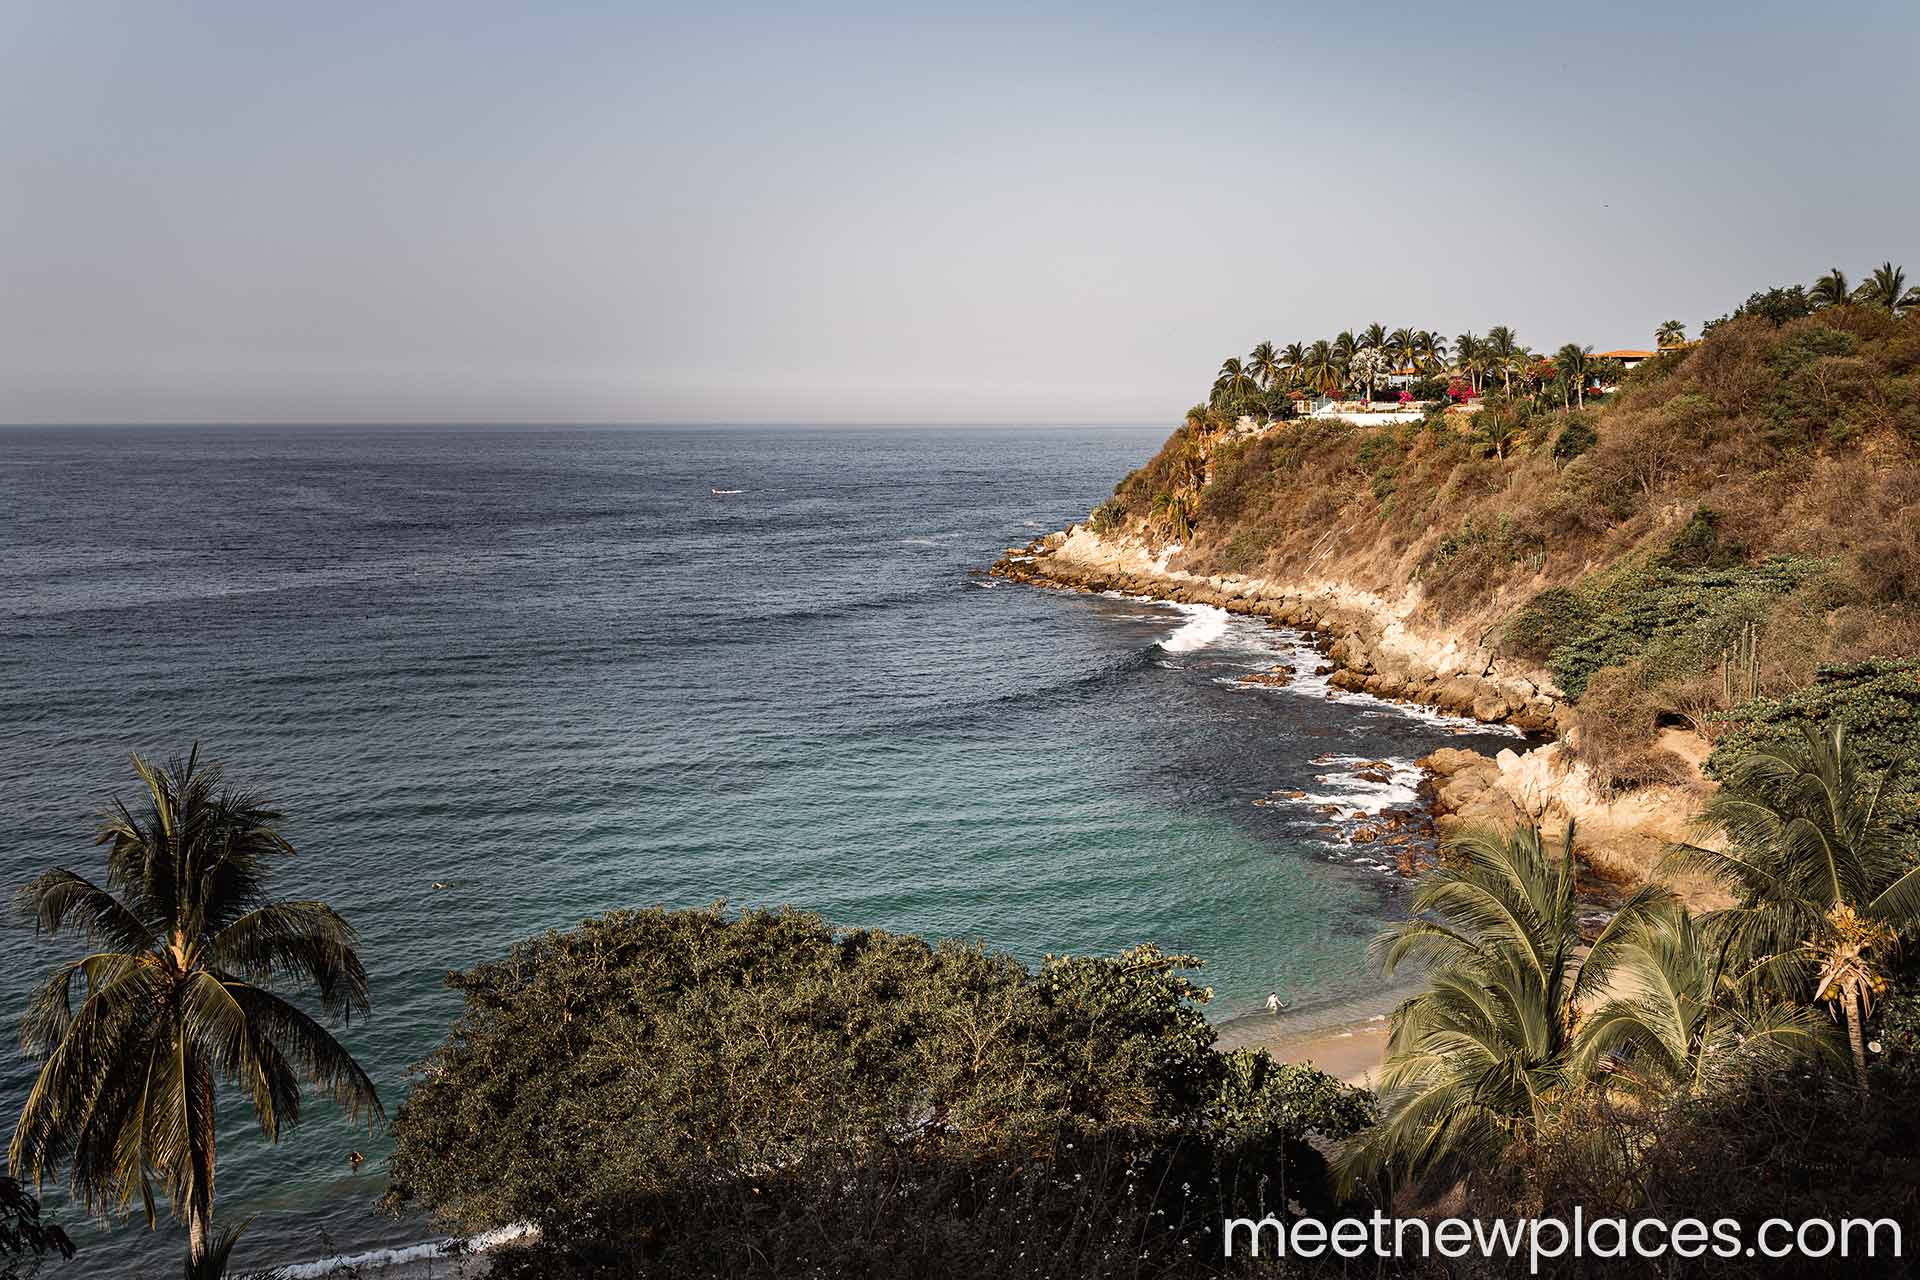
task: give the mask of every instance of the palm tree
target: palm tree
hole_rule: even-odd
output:
[[[1591,347],[1570,343],[1562,346],[1553,357],[1556,370],[1565,381],[1567,389],[1577,396],[1579,406],[1584,408],[1584,393],[1589,373]],[[1563,391],[1563,406],[1567,392]]]
[[[1385,343],[1385,349],[1392,359],[1396,373],[1403,368],[1416,368],[1421,354],[1415,331],[1407,327],[1402,327],[1390,333]]]
[[[1430,373],[1439,368],[1443,368],[1449,355],[1448,345],[1435,331],[1419,330],[1414,335],[1417,355],[1416,364],[1424,370]]]
[[[1877,268],[1854,292],[1854,300],[1894,312],[1914,303],[1916,296],[1906,288],[1904,270],[1888,261]]]
[[[1170,537],[1184,543],[1192,536],[1193,502],[1190,494],[1185,492],[1167,492],[1156,495],[1152,501],[1151,514],[1162,523]]]
[[[1270,390],[1277,386],[1282,372],[1282,362],[1273,344],[1269,341],[1262,341],[1250,353],[1247,360],[1247,369],[1256,380],[1262,390]]]
[[[160,769],[134,756],[146,794],[138,813],[117,801],[103,815],[96,842],[109,846],[105,889],[64,867],[45,873],[21,891],[22,906],[45,934],[73,927],[93,944],[92,954],[56,968],[31,999],[22,1029],[22,1047],[44,1061],[20,1114],[8,1155],[13,1172],[40,1181],[67,1163],[74,1192],[96,1213],[124,1208],[139,1194],[151,1229],[155,1219],[155,1177],[188,1225],[191,1259],[204,1260],[212,1244],[217,1078],[243,1089],[269,1142],[299,1123],[302,1078],[357,1117],[384,1118],[374,1087],[362,1068],[319,1022],[269,988],[276,978],[313,989],[326,1012],[343,1017],[368,1007],[368,986],[354,931],[332,908],[317,900],[273,901],[265,894],[271,864],[294,851],[275,829],[281,816],[253,794],[227,786],[219,766],[199,766],[197,751]]]
[[[1324,340],[1316,340],[1305,353],[1299,373],[1304,384],[1322,395],[1329,394],[1340,387],[1344,380],[1344,362],[1337,357],[1331,344]]]
[[[1382,1119],[1341,1153],[1341,1171],[1351,1181],[1392,1183],[1486,1166],[1549,1112],[1572,1081],[1568,1052],[1578,1012],[1604,990],[1621,943],[1643,914],[1667,901],[1659,889],[1643,890],[1606,926],[1582,962],[1576,959],[1582,940],[1574,889],[1573,829],[1570,824],[1557,849],[1549,849],[1537,828],[1472,832],[1449,843],[1449,861],[1420,879],[1411,906],[1415,917],[1382,937],[1380,951],[1387,974],[1409,958],[1429,965],[1428,986],[1395,1009],[1381,1079]]]
[[[1291,342],[1282,351],[1283,366],[1286,372],[1286,382],[1291,385],[1298,381],[1301,368],[1305,361],[1305,347],[1299,342]]]
[[[1257,389],[1254,377],[1238,357],[1229,357],[1223,362],[1212,388],[1212,401],[1217,407],[1232,407]]]
[[[1758,999],[1750,984],[1739,982],[1726,938],[1716,943],[1683,907],[1673,906],[1647,913],[1625,932],[1615,957],[1618,986],[1623,990],[1580,1022],[1572,1059],[1577,1073],[1648,1101],[1697,1092],[1733,1069],[1781,1067],[1802,1054],[1834,1055],[1835,1045],[1822,1020],[1803,1004]]]
[[[1336,389],[1346,386],[1348,379],[1348,373],[1354,355],[1361,349],[1356,335],[1351,331],[1341,331],[1335,338],[1331,346],[1331,351],[1339,369],[1339,378],[1335,385]]]
[[[1456,337],[1454,344],[1454,355],[1461,371],[1467,375],[1471,389],[1478,392],[1477,369],[1483,359],[1481,340],[1471,331],[1466,331]]]
[[[1368,349],[1379,350],[1385,346],[1387,339],[1387,332],[1381,324],[1376,322],[1367,326],[1358,337],[1357,344],[1360,349]]]
[[[1503,380],[1503,392],[1510,393],[1512,371],[1524,352],[1513,330],[1509,326],[1501,325],[1490,329],[1484,343],[1484,352],[1491,367],[1500,370]]]
[[[1844,727],[1836,722],[1823,731],[1804,725],[1804,743],[1763,747],[1739,763],[1702,812],[1699,825],[1724,848],[1695,844],[1681,846],[1681,859],[1716,871],[1736,893],[1736,906],[1707,916],[1708,929],[1731,939],[1736,952],[1751,960],[1754,973],[1787,994],[1837,1004],[1846,1024],[1858,1083],[1867,1088],[1863,1026],[1871,997],[1886,986],[1884,967],[1900,935],[1920,924],[1920,867],[1908,867],[1883,802],[1884,777],[1868,779]]]
[[[1677,320],[1669,320],[1660,324],[1656,331],[1656,346],[1663,350],[1679,346],[1685,342],[1686,325]]]
[[[1847,276],[1836,266],[1815,282],[1808,294],[1809,300],[1817,307],[1837,305],[1847,302],[1851,296]]]

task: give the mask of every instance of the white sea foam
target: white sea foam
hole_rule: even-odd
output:
[[[381,1269],[446,1258],[459,1251],[463,1242],[465,1252],[482,1252],[532,1235],[538,1229],[527,1223],[519,1223],[481,1233],[461,1242],[451,1239],[327,1258],[280,1267],[274,1274],[287,1280],[320,1280],[337,1275],[357,1273],[360,1269]]]
[[[1172,607],[1188,619],[1171,634],[1159,642],[1161,648],[1170,653],[1183,653],[1199,650],[1215,643],[1225,635],[1233,618],[1226,610],[1211,605],[1177,604]]]
[[[1356,811],[1370,815],[1378,815],[1391,809],[1407,807],[1417,801],[1422,772],[1411,761],[1400,759],[1371,760],[1363,757],[1322,757],[1319,763],[1346,768],[1332,768],[1315,776],[1325,790],[1321,794],[1307,794],[1297,802],[1304,805],[1334,805],[1349,813]],[[1385,765],[1389,776],[1385,780],[1361,775],[1381,772],[1377,765]]]
[[[1328,659],[1300,632],[1281,632],[1291,637],[1290,643],[1278,648],[1278,656],[1293,668],[1294,679],[1283,687],[1267,686],[1285,693],[1362,707],[1364,715],[1387,718],[1398,717],[1414,719],[1438,728],[1524,739],[1524,731],[1507,724],[1483,723],[1471,717],[1445,712],[1424,704],[1385,699],[1369,693],[1334,688],[1330,680],[1331,673],[1318,674]]]

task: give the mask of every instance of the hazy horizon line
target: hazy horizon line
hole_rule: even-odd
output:
[[[367,428],[426,429],[608,429],[619,430],[832,429],[942,429],[981,430],[1005,428],[1052,429],[1062,430],[1096,428],[1146,429],[1179,426],[1180,417],[1163,420],[1091,421],[827,421],[651,421],[547,419],[535,420],[476,420],[470,419],[394,420],[369,419],[261,420],[236,419],[224,420],[24,421],[0,422],[0,430],[127,430],[189,428],[200,429],[344,429]]]

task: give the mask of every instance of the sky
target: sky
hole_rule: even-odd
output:
[[[1528,345],[1646,346],[1663,319],[1697,326],[1762,287],[1895,260],[1920,278],[1920,3],[1839,3],[1319,4],[718,4],[135,0],[0,2],[0,422],[1171,422],[1202,396],[1224,356],[1376,322],[1457,332],[1508,323]]]

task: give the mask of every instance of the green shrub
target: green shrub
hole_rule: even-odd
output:
[[[1572,417],[1555,438],[1551,454],[1558,464],[1564,465],[1590,450],[1598,442],[1598,436],[1594,428],[1584,415],[1577,415]]]
[[[1121,498],[1115,497],[1107,500],[1092,510],[1089,521],[1090,526],[1095,533],[1103,535],[1116,531],[1124,527],[1129,517],[1128,506]]]
[[[1545,661],[1554,649],[1577,638],[1592,624],[1597,612],[1583,597],[1564,587],[1553,587],[1540,592],[1510,618],[1504,630],[1505,646],[1515,655],[1534,661]]]
[[[1717,569],[1656,569],[1644,576],[1626,572],[1594,587],[1594,597],[1607,603],[1581,634],[1553,649],[1548,665],[1562,691],[1577,700],[1594,672],[1606,667],[1623,666],[1645,658],[1653,676],[1668,677],[1698,668],[1732,645],[1734,635],[1745,623],[1764,618],[1772,605],[1812,576],[1830,569],[1830,562],[1777,556],[1759,565]]]
[[[1745,557],[1744,548],[1738,543],[1724,544],[1719,537],[1720,514],[1707,507],[1699,506],[1670,542],[1662,557],[1662,564],[1675,569],[1723,568],[1740,563]]]
[[[1710,777],[1720,777],[1731,764],[1760,746],[1798,740],[1803,725],[1821,726],[1836,721],[1848,727],[1867,767],[1886,777],[1886,802],[1898,812],[1901,829],[1912,839],[1920,842],[1920,658],[1874,658],[1861,663],[1820,667],[1813,683],[1782,698],[1760,698],[1745,703],[1722,717],[1728,729],[1717,741],[1704,769]]]

